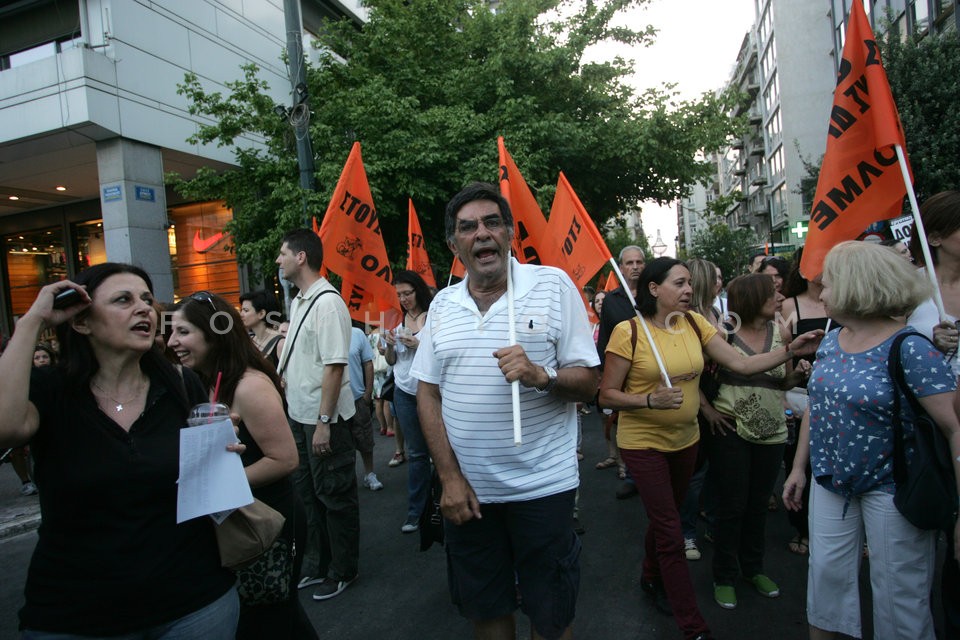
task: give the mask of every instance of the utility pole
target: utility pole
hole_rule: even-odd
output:
[[[281,106],[276,107],[277,114],[287,119],[294,130],[295,136],[301,189],[308,191],[315,191],[315,179],[314,156],[309,132],[310,114],[303,45],[299,0],[284,0],[285,25],[287,38],[286,45],[291,84],[293,92],[293,105],[289,110]],[[309,217],[304,200],[304,226],[309,228]]]

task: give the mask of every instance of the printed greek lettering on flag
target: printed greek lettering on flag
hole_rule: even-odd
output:
[[[360,142],[355,142],[351,150],[319,229],[319,235],[323,243],[325,266],[343,278],[342,295],[353,319],[365,322],[375,320],[374,316],[392,309],[399,312],[400,306],[392,281],[392,273],[374,204],[362,160]]]
[[[429,286],[436,288],[436,284],[431,264],[427,252],[419,221],[412,199],[408,199],[408,255],[406,269],[418,273]]]
[[[878,48],[861,2],[852,3],[829,123],[826,150],[822,163],[800,269],[806,279],[811,280],[821,273],[824,258],[831,248],[840,242],[857,238],[871,223],[900,216],[906,191],[894,146],[899,145],[906,152],[903,131]]]
[[[503,136],[497,138],[498,145],[500,168],[499,184],[501,193],[510,205],[514,220],[514,232],[513,249],[514,257],[521,263],[543,264],[542,257],[545,253],[542,243],[546,237],[547,222],[537,202],[512,158],[506,149]]]
[[[548,252],[543,263],[562,268],[581,290],[612,256],[602,236],[563,173],[560,172],[556,192],[547,226],[544,247]]]

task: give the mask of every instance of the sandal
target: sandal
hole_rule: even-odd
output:
[[[788,550],[792,553],[804,556],[808,555],[809,549],[809,543],[807,539],[802,537],[798,534],[791,539],[788,544]]]
[[[613,467],[617,465],[615,458],[609,456],[596,464],[595,467],[598,471],[599,470],[605,469]]]
[[[622,464],[618,464],[618,479],[623,480],[627,479],[626,478],[627,472],[626,466]]]

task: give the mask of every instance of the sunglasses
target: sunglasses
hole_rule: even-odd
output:
[[[189,299],[204,304],[208,304],[215,313],[217,309],[214,299],[214,294],[208,291],[200,291],[194,293],[189,296]]]

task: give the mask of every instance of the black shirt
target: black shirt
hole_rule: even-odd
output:
[[[95,636],[123,634],[175,620],[214,602],[231,588],[236,578],[221,566],[212,522],[207,516],[176,524],[177,479],[179,474],[179,431],[185,424],[190,401],[184,395],[175,369],[144,356],[141,366],[151,380],[145,408],[128,433],[101,411],[88,388],[72,389],[62,369],[35,369],[31,378],[30,399],[40,412],[39,428],[31,443],[42,516],[38,542],[30,564],[25,591],[26,604],[20,612],[21,628]],[[193,372],[183,369],[187,388],[196,389],[199,382]]]
[[[623,288],[619,287],[606,295],[603,300],[597,343],[597,348],[601,364],[605,361],[605,350],[613,330],[619,323],[635,317],[636,312]]]

